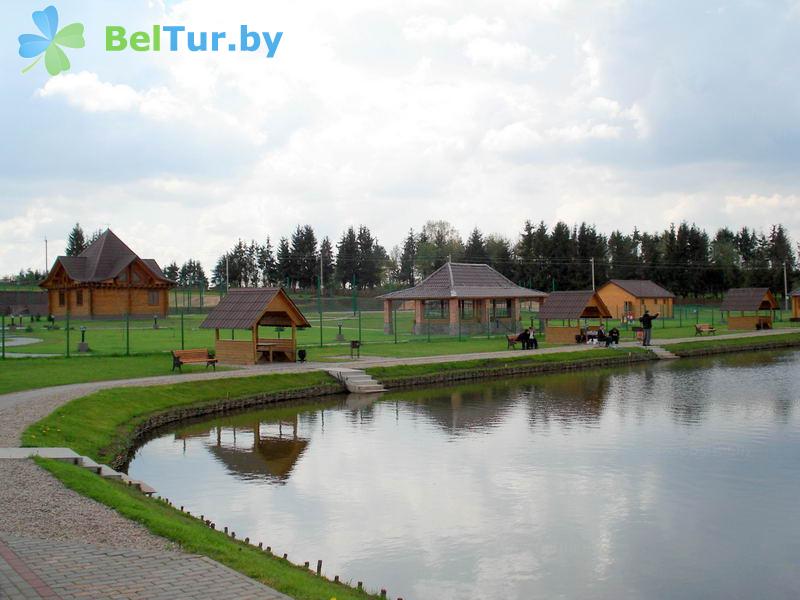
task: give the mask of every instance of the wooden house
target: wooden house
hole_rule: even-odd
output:
[[[59,256],[47,276],[39,285],[48,292],[48,313],[57,316],[67,315],[82,318],[119,318],[127,315],[135,317],[165,317],[168,312],[168,292],[176,284],[166,277],[155,260],[140,258],[108,228],[78,256]]]
[[[0,315],[29,316],[46,316],[48,309],[48,295],[43,291],[27,291],[5,290],[0,292]]]
[[[298,328],[307,328],[311,326],[303,314],[282,288],[243,288],[230,290],[209,314],[200,327],[215,330],[215,341],[216,357],[221,363],[238,364],[253,364],[278,360],[287,360],[292,362],[296,361],[296,336]],[[290,337],[282,338],[261,338],[260,327],[279,327],[290,329]],[[236,339],[235,330],[243,330],[248,332],[244,339]]]
[[[628,318],[637,319],[643,315],[646,309],[653,313],[659,313],[662,317],[671,318],[673,314],[675,295],[659,285],[650,280],[632,280],[612,279],[600,287],[597,293],[616,319]]]
[[[773,325],[773,312],[780,307],[773,293],[767,288],[736,288],[728,290],[719,309],[728,313],[728,328],[741,330],[764,329],[771,329]]]
[[[792,319],[800,319],[800,289],[794,291],[791,295],[792,309]]]
[[[539,319],[545,321],[545,337],[547,342],[557,344],[575,343],[576,337],[582,333],[581,320],[599,320],[601,324],[604,320],[612,318],[611,313],[597,292],[590,290],[586,291],[562,291],[552,292],[543,303],[539,313]],[[557,324],[551,321],[560,321]]]
[[[518,286],[490,266],[483,264],[452,263],[448,262],[414,287],[389,293],[379,296],[384,302],[384,333],[393,333],[393,312],[401,305],[412,301],[414,312],[413,332],[419,335],[432,334],[465,335],[499,331],[516,332],[521,328],[521,301],[532,302],[538,305],[547,295],[543,292]]]

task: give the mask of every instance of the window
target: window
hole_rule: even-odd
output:
[[[151,306],[157,306],[159,303],[159,292],[157,291],[148,291],[148,304]]]
[[[77,290],[76,293],[76,305],[79,306],[83,306],[83,290]]]
[[[66,295],[64,291],[59,291],[58,294],[58,303],[60,307],[62,307],[66,305]]]
[[[474,302],[471,300],[461,300],[460,303],[460,316],[462,320],[468,320],[474,318],[475,313],[474,310]]]
[[[424,317],[427,319],[445,319],[449,318],[449,302],[442,300],[426,300],[424,303]]]

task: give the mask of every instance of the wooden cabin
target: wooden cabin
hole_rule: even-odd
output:
[[[800,289],[799,289],[791,293],[792,313],[792,318],[800,320]]]
[[[650,280],[630,280],[612,279],[598,289],[597,293],[616,319],[639,319],[647,309],[652,313],[658,313],[665,318],[671,318],[673,314],[675,295],[671,292]]]
[[[216,358],[222,363],[247,365],[280,360],[296,362],[296,339],[297,329],[311,327],[308,321],[283,288],[243,288],[231,290],[209,314],[200,327],[215,330],[215,340]],[[261,337],[260,331],[261,327],[279,327],[290,329],[290,337]],[[236,330],[248,332],[243,338],[236,339]]]
[[[469,335],[500,331],[516,332],[521,329],[521,305],[523,301],[537,306],[548,295],[543,292],[518,286],[487,264],[452,263],[448,262],[414,287],[389,293],[379,296],[384,302],[384,333],[393,333],[393,322],[394,310],[413,302],[414,318],[413,333],[419,335],[431,334]]]
[[[767,288],[735,288],[729,290],[724,297],[720,310],[728,313],[728,328],[734,330],[772,329],[773,324],[773,313],[780,307],[773,293]]]
[[[552,292],[544,302],[539,313],[539,318],[545,322],[545,337],[547,342],[557,344],[575,343],[577,338],[582,332],[581,320],[598,320],[600,325],[605,320],[612,318],[612,314],[597,292],[590,290],[586,291],[562,291]],[[551,323],[560,320],[559,324]]]
[[[137,317],[166,317],[169,308],[168,293],[176,284],[166,277],[155,260],[140,258],[108,228],[78,256],[59,256],[47,276],[39,285],[47,291],[48,313],[57,316],[72,316],[86,319],[101,318],[120,318],[126,315]]]

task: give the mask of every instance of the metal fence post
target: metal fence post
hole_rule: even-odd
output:
[[[184,318],[185,310],[182,310],[180,315],[181,333],[181,349],[184,350],[185,348],[185,341]]]
[[[5,329],[5,315],[0,315],[0,341],[1,353],[0,358],[5,359],[5,340],[6,336]]]
[[[70,315],[69,311],[66,311],[65,331],[66,333],[66,357],[69,358],[70,356]]]
[[[393,310],[394,313],[393,318],[394,343],[396,344],[398,343],[397,332],[397,310],[396,305]]]
[[[130,314],[126,312],[126,356],[130,356]]]
[[[362,340],[362,316],[360,308],[358,311],[358,336],[359,344]]]
[[[318,296],[318,309],[319,319],[320,341],[320,348],[324,347],[323,346],[323,312],[322,308],[321,287],[321,281],[318,277],[318,284],[317,288]]]

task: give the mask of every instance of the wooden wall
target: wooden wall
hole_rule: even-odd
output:
[[[215,343],[216,357],[220,363],[248,365],[255,363],[254,349],[252,340],[228,340],[218,339]]]
[[[643,314],[645,309],[649,310],[652,313],[660,313],[661,316],[669,318],[673,315],[674,298],[640,298],[633,295],[618,286],[614,284],[603,285],[598,291],[598,294],[616,320],[625,315],[625,303],[629,301],[634,318],[638,318]]]
[[[156,289],[158,296],[158,302],[154,305],[149,304],[149,295],[150,289],[136,288],[74,288],[65,291],[65,306],[59,306],[59,290],[49,290],[49,312],[58,317],[64,317],[69,309],[70,316],[74,318],[90,318],[95,317],[108,318],[113,317],[122,318],[127,314],[136,317],[144,317],[148,318],[153,316],[166,317],[168,309],[168,289]],[[79,289],[83,294],[83,304],[78,306],[78,295]]]
[[[728,328],[731,330],[755,330],[759,322],[763,323],[765,321],[769,323],[770,329],[772,326],[772,317],[770,316],[747,315],[743,316],[728,315]]]
[[[581,328],[577,326],[572,327],[564,326],[553,326],[547,325],[545,328],[545,338],[548,343],[557,344],[575,344],[576,342],[575,336],[581,333]]]
[[[794,318],[800,318],[800,296],[792,296],[792,314]]]

